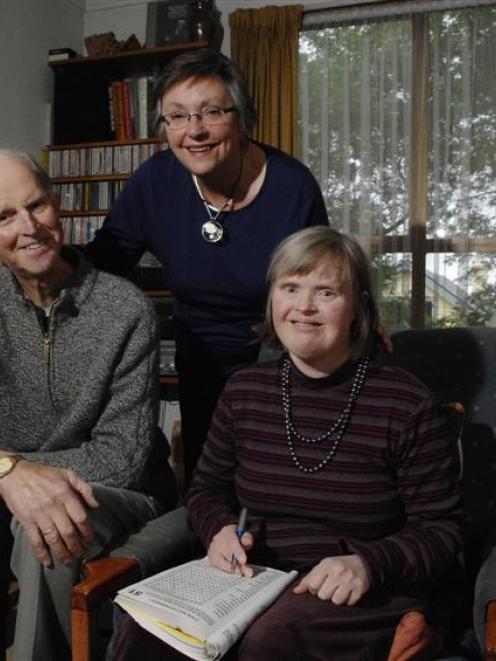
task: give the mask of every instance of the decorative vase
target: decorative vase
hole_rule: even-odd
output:
[[[211,42],[214,26],[214,17],[212,0],[192,0],[191,15],[191,35],[192,41],[204,41]]]

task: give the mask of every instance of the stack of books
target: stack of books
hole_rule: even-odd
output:
[[[61,60],[71,59],[77,56],[77,53],[73,49],[66,47],[62,48],[54,48],[49,50],[48,55],[48,62],[60,61]]]
[[[151,91],[155,80],[149,76],[141,76],[139,77],[112,81],[108,89],[109,95],[109,104],[111,128],[115,135],[116,140],[122,141],[137,138],[145,139],[152,136],[150,116],[152,110],[151,103]]]

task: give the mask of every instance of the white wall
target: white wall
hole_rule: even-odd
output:
[[[86,0],[86,10],[84,24],[84,36],[104,33],[112,31],[118,40],[124,40],[134,33],[143,46],[146,40],[146,17],[148,0]]]
[[[146,41],[146,15],[148,0],[86,0],[86,10],[84,32],[86,36],[110,31],[114,32],[118,40],[125,40],[130,34],[134,33],[143,45]],[[343,4],[343,0],[215,0],[215,6],[221,14],[221,20],[224,31],[224,40],[222,46],[222,51],[229,55],[230,47],[228,17],[229,13],[241,8],[256,8],[269,5],[278,5],[301,4],[308,8],[326,7],[336,4]]]
[[[53,85],[53,74],[47,65],[47,53],[50,48],[70,47],[81,53],[85,0],[0,0],[0,88],[1,92],[0,113],[0,147],[21,149],[37,156],[40,148],[50,140],[50,109]]]

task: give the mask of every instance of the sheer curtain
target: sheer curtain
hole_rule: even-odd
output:
[[[450,316],[450,310],[446,308],[442,285],[450,288],[451,299],[463,302],[468,320],[478,323],[488,320],[496,309],[495,271],[493,266],[495,255],[485,249],[491,247],[496,230],[496,6],[431,14],[429,22],[430,75],[429,102],[432,128],[429,147],[429,179],[427,236],[432,239],[433,252],[426,257],[428,271],[444,276],[445,280],[432,293],[433,304],[440,316]],[[447,238],[451,245],[444,249]]]
[[[482,7],[452,9],[453,1],[385,3],[361,9],[310,12],[305,14],[300,41],[300,95],[299,122],[303,158],[319,181],[326,199],[331,225],[356,236],[373,255],[382,315],[387,324],[398,327],[484,322],[495,302],[494,269],[486,258],[496,250],[494,239],[496,224],[496,165],[494,143],[496,136],[496,81],[494,72],[496,37],[496,3],[484,2]]]
[[[298,150],[297,108],[298,39],[302,13],[302,5],[270,6],[259,9],[250,9],[238,10],[229,15],[231,31],[231,51],[233,59],[240,67],[246,79],[259,115],[259,121],[253,137],[257,140],[279,148],[288,153],[295,154]]]

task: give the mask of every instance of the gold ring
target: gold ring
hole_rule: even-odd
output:
[[[45,536],[51,533],[56,531],[56,528],[52,527],[44,531],[41,531],[43,536]]]

